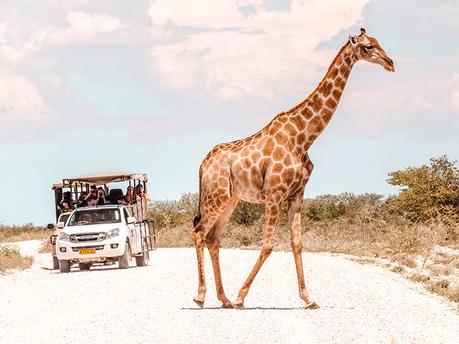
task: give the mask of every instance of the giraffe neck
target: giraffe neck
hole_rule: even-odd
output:
[[[358,60],[349,42],[341,48],[341,49],[333,61],[324,77],[315,90],[301,103],[287,112],[288,118],[299,124],[298,126],[305,128],[305,130],[300,130],[299,136],[296,141],[302,146],[305,152],[311,146],[330,121],[337,107],[353,66]]]

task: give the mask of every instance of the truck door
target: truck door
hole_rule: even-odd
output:
[[[140,235],[137,224],[132,223],[128,224],[128,219],[130,215],[127,209],[123,208],[124,212],[125,220],[129,230],[129,236],[131,247],[131,253],[136,254],[142,249],[140,248],[139,247],[140,239]]]

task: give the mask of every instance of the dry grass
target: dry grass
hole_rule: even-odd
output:
[[[403,274],[401,273],[405,272],[405,270],[403,266],[393,266],[391,269],[391,271],[396,273]]]
[[[47,240],[43,240],[39,250],[39,253],[51,253],[53,251],[53,247],[49,240],[49,239]]]
[[[416,282],[424,283],[430,280],[430,277],[427,275],[423,275],[418,273],[414,273],[410,275],[409,274],[408,278]]]
[[[435,293],[442,295],[445,295],[448,289],[449,285],[449,281],[445,279],[440,280],[432,281],[427,285],[427,289],[432,292]]]
[[[327,252],[345,254],[355,256],[358,262],[368,264],[385,258],[390,262],[389,269],[410,279],[424,284],[428,290],[446,297],[457,302],[459,292],[450,281],[459,278],[458,261],[458,256],[451,253],[438,252],[438,248],[447,246],[454,247],[458,242],[449,240],[452,229],[457,232],[459,228],[453,228],[440,224],[417,224],[401,221],[391,221],[341,218],[327,221],[319,221],[303,220],[303,247],[305,252]],[[261,248],[263,241],[263,221],[261,219],[249,226],[239,225],[230,222],[222,239],[222,248],[246,248],[257,249]],[[193,228],[191,222],[171,228],[157,228],[158,247],[193,247],[191,235]],[[280,225],[276,228],[274,250],[290,251],[290,231],[285,222],[281,221]]]
[[[189,247],[193,246],[192,238],[191,236],[192,228],[191,224],[189,225],[180,225],[175,227],[169,228],[164,227],[162,228],[157,228],[156,231],[157,243],[158,247]]]
[[[31,267],[33,261],[33,257],[25,257],[21,256],[17,248],[13,248],[6,246],[0,248],[0,274],[3,274],[7,271],[13,269],[18,269],[23,270]]]
[[[48,239],[50,235],[51,235],[53,231],[44,229],[29,224],[27,225],[15,227],[0,226],[0,243],[21,241],[30,240],[41,240]]]

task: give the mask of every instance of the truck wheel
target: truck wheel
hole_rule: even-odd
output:
[[[122,269],[128,269],[130,264],[130,262],[132,259],[131,251],[130,247],[129,242],[126,242],[125,252],[124,252],[123,256],[122,256],[118,258],[119,268]]]
[[[90,270],[91,264],[89,263],[79,263],[79,270],[82,271],[86,271]]]
[[[144,249],[142,256],[137,256],[135,257],[137,266],[144,266],[148,265],[149,261],[149,252],[146,240],[144,242]]]
[[[66,273],[70,272],[70,261],[66,260],[59,260],[59,269],[61,273]]]
[[[52,257],[53,261],[53,270],[55,270],[59,269],[59,261],[57,257],[54,256]]]

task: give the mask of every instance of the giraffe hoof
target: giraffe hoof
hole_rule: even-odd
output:
[[[310,303],[305,306],[305,309],[316,309],[320,308],[318,304],[317,305],[314,301]]]
[[[197,297],[194,297],[193,300],[200,308],[203,308],[204,304],[204,300]]]
[[[222,303],[221,308],[229,309],[233,309],[234,307],[232,303],[230,302],[224,302],[226,303]]]
[[[234,301],[236,302],[232,303],[233,308],[238,309],[244,309],[244,305],[242,301]]]

